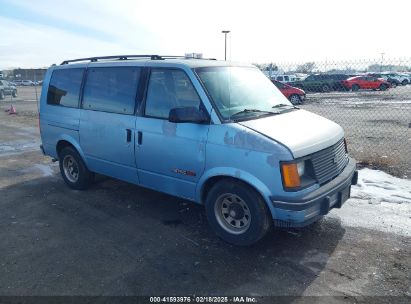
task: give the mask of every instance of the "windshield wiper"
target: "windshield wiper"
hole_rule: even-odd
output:
[[[271,107],[274,108],[279,108],[284,107],[288,106],[286,107],[291,107],[297,109],[299,108],[293,105],[280,103],[281,104],[277,104]]]
[[[233,114],[232,116],[231,114],[231,117],[246,113],[256,113],[273,114],[279,114],[279,112],[267,111],[256,109],[245,109],[243,110]]]

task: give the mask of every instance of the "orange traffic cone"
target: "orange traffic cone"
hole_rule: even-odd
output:
[[[17,114],[17,113],[13,105],[11,105],[11,107],[9,111],[9,114]]]

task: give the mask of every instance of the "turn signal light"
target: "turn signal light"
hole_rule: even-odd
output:
[[[282,166],[282,171],[283,183],[285,188],[296,188],[301,186],[301,182],[300,177],[298,171],[297,164],[295,163],[283,163]]]

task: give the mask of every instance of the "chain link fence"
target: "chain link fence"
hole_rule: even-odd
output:
[[[293,103],[298,103],[300,107],[335,121],[344,128],[350,152],[361,164],[381,169],[400,177],[411,178],[411,59],[387,60],[383,58],[377,60],[341,62],[310,62],[299,64],[282,63],[262,64],[258,65],[263,71]],[[288,87],[301,88],[304,92]]]
[[[350,153],[361,164],[384,170],[397,176],[411,178],[411,60],[400,59],[396,60],[381,58],[377,60],[334,62],[280,63],[256,64],[291,101],[303,109],[310,111],[335,121],[344,128]],[[3,108],[8,108],[13,104],[20,115],[15,119],[37,124],[37,101],[41,92],[41,83],[30,83],[22,84],[20,79],[20,83],[16,83],[17,94],[5,94],[0,102]],[[18,74],[10,73],[3,80],[14,82],[15,75],[29,75],[33,74],[34,79],[24,79],[38,82],[42,79],[35,79],[40,71],[34,70],[29,72],[19,70]]]

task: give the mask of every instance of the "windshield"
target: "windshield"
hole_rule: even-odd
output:
[[[252,119],[259,116],[279,114],[282,110],[282,108],[287,109],[294,108],[291,104],[277,88],[261,71],[256,68],[248,67],[207,67],[194,69],[214,102],[220,114],[225,120],[240,119]]]

